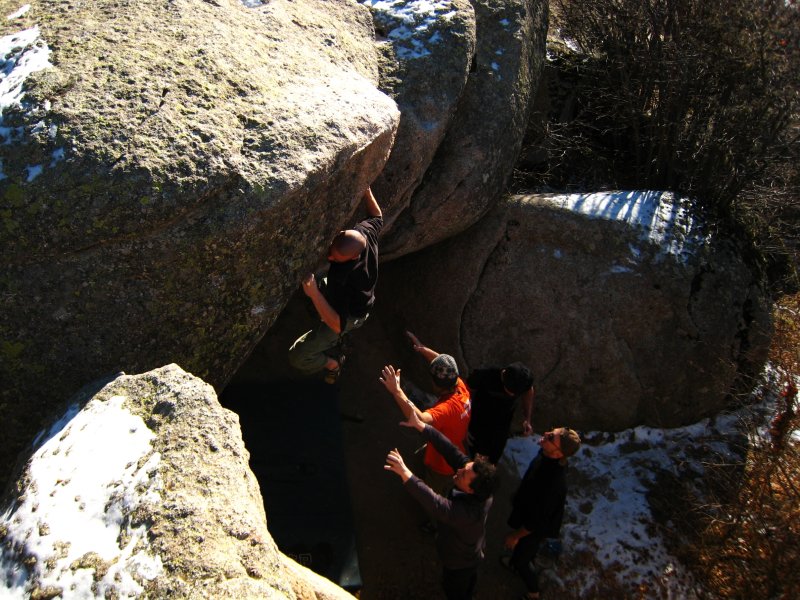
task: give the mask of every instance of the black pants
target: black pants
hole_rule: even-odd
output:
[[[539,593],[538,580],[536,572],[532,564],[537,554],[543,538],[533,535],[528,535],[519,540],[510,559],[510,563],[521,577],[527,586],[528,592],[535,593]]]
[[[463,569],[443,569],[443,576],[442,581],[445,594],[448,600],[472,600],[476,586],[477,578],[477,566]]]

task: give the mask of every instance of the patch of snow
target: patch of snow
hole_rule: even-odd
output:
[[[427,45],[439,43],[442,39],[439,31],[430,32],[437,23],[450,21],[457,13],[450,0],[358,0],[363,4],[369,6],[375,18],[387,31],[387,38],[393,43],[397,57],[408,61],[432,54]]]
[[[7,109],[13,107],[22,107],[25,81],[31,74],[53,66],[49,60],[51,52],[47,44],[41,40],[38,25],[0,38],[0,143],[7,145],[21,141],[25,134],[25,127],[7,127],[4,122],[4,114]],[[31,133],[38,133],[46,130],[53,140],[58,129],[54,125],[48,125],[40,119],[31,129]],[[33,181],[42,171],[43,165],[30,166],[26,168],[26,181]],[[29,113],[38,112],[39,106],[28,106],[24,109]],[[49,102],[44,102],[43,108],[49,111]],[[0,180],[8,176],[0,170]]]
[[[0,125],[0,143],[4,145],[9,145],[20,140],[24,134],[24,127],[5,127]],[[0,124],[2,123],[2,117],[0,114]]]
[[[262,0],[241,0],[241,3],[247,8],[257,8],[264,5],[265,2]]]
[[[30,4],[25,4],[19,9],[13,13],[6,16],[7,20],[12,20],[20,17],[26,14],[30,10],[31,6]]]
[[[501,48],[502,49],[498,49],[495,51],[495,55],[501,56],[504,54],[505,50]]]
[[[151,441],[155,436],[142,420],[123,407],[125,397],[116,396],[107,401],[91,400],[81,412],[72,406],[60,421],[36,439],[41,444],[32,457],[29,469],[30,481],[23,495],[0,516],[0,522],[7,529],[6,542],[0,553],[0,590],[6,598],[28,598],[33,585],[60,587],[79,598],[140,595],[144,589],[138,581],[152,579],[162,571],[161,559],[149,551],[145,526],[131,526],[130,516],[142,503],[159,503],[162,484],[157,472],[161,455],[152,451]],[[74,562],[94,552],[108,571],[97,570],[89,563]],[[28,568],[21,566],[23,557],[34,559]]]
[[[25,168],[27,173],[26,182],[31,182],[37,178],[43,171],[43,167],[40,163],[39,165],[30,165]]]
[[[64,160],[65,152],[64,148],[56,148],[51,154],[51,161],[49,165],[51,168],[61,161]]]
[[[558,249],[554,249],[556,250],[553,250],[553,257],[557,259],[561,259],[563,255],[562,251]]]
[[[705,462],[720,460],[734,462],[740,459],[729,442],[740,436],[742,423],[752,407],[745,411],[719,414],[713,421],[706,419],[685,427],[666,429],[639,427],[614,434],[598,432],[582,433],[584,443],[578,453],[569,459],[571,477],[582,482],[570,487],[561,537],[565,551],[588,551],[621,582],[647,582],[657,580],[669,589],[672,598],[696,598],[696,585],[690,573],[668,550],[658,531],[651,526],[654,521],[647,497],[655,482],[657,473],[666,470],[683,477],[703,476]],[[503,460],[521,477],[539,450],[539,436],[511,438],[507,444]],[[590,566],[588,571],[571,573],[570,580],[582,584],[587,595],[595,580],[595,570]],[[755,409],[769,415],[770,400],[766,401]],[[766,428],[760,435],[767,437]]]
[[[0,38],[0,54],[3,58],[0,64],[0,111],[15,105],[20,105],[23,94],[23,86],[24,82],[30,74],[52,66],[49,60],[51,51],[47,45],[39,39],[39,30],[38,25],[23,31]]]
[[[79,405],[73,404],[68,407],[63,416],[47,429],[39,432],[33,441],[32,446],[35,447],[46,444],[52,437],[61,432],[72,419],[77,415],[80,410]]]
[[[609,270],[610,273],[614,274],[629,273],[633,273],[634,271],[633,269],[620,265],[613,265]]]
[[[494,62],[492,62],[491,65],[492,70],[497,71],[499,71],[500,67],[498,63]]]
[[[624,222],[640,231],[643,239],[660,247],[662,253],[671,255],[682,262],[686,262],[698,248],[706,242],[706,237],[701,231],[700,223],[693,218],[686,203],[670,192],[648,191],[628,191],[624,192],[605,192],[556,196],[552,199],[553,203],[565,209],[591,217]]]

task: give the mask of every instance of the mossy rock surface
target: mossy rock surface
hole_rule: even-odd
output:
[[[250,455],[243,442],[237,415],[221,406],[212,387],[174,364],[136,375],[119,374],[108,381],[98,381],[83,389],[28,448],[12,494],[0,499],[0,535],[4,540],[3,568],[14,572],[12,593],[27,592],[30,597],[134,597],[146,599],[187,599],[312,598],[343,600],[353,597],[330,581],[296,563],[280,552],[269,532],[259,484],[249,466]],[[45,556],[46,567],[30,568]],[[75,576],[77,569],[89,576]]]
[[[34,1],[24,16],[0,22],[0,37],[38,27],[39,39],[29,47],[48,45],[50,66],[32,73],[24,82],[23,102],[5,109],[2,126],[15,128],[15,143],[0,145],[4,179],[0,180],[0,380],[4,381],[0,419],[28,424],[11,432],[0,464],[8,464],[51,405],[66,399],[82,385],[108,373],[144,371],[176,361],[221,388],[278,315],[304,273],[316,266],[333,234],[352,220],[364,189],[385,165],[400,116],[394,101],[377,89],[379,60],[370,12],[349,0],[274,0],[252,9],[235,0],[123,0],[91,2]],[[19,6],[2,1],[0,15],[12,14]]]

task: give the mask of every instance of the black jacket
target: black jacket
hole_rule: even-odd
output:
[[[490,369],[478,369],[472,372],[466,381],[470,391],[472,407],[472,414],[469,426],[471,453],[485,455],[495,465],[502,456],[509,435],[514,414],[521,395],[509,396],[505,391],[501,378],[502,369],[492,368]]]
[[[536,536],[545,537],[558,537],[563,518],[567,492],[566,477],[567,466],[560,464],[559,460],[549,458],[540,450],[539,454],[532,460],[512,501],[512,511],[507,524],[516,530],[523,527]]]

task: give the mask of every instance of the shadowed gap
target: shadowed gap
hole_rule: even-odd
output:
[[[250,455],[250,466],[259,481],[270,533],[281,551],[300,563],[351,592],[361,589],[361,579],[356,551],[353,516],[347,483],[339,412],[338,389],[318,381],[297,381],[283,380],[268,382],[239,381],[235,379],[221,394],[221,404],[239,415],[243,438]]]

